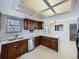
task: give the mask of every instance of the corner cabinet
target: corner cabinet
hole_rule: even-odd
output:
[[[58,51],[58,38],[54,38],[43,36],[42,35],[40,41],[42,45],[43,45],[56,51]]]
[[[37,36],[39,37],[35,37],[34,41],[35,47],[40,46],[38,45],[43,45],[47,47],[56,51],[58,51],[58,38],[53,38],[45,36]]]
[[[33,29],[43,29],[43,22],[41,21],[37,21],[28,19],[24,19],[24,30]]]
[[[15,59],[25,53],[28,52],[28,41],[26,40],[22,40],[20,41],[15,42],[11,43],[10,43],[3,45],[2,46],[1,59]]]

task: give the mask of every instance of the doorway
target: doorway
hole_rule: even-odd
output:
[[[70,24],[69,29],[70,27],[70,41],[76,41],[76,37],[77,29],[77,24]]]

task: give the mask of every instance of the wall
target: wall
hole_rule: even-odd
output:
[[[62,51],[64,57],[64,55],[67,57],[72,57],[72,59],[75,59],[77,55],[76,49],[76,45],[75,41],[70,41],[70,35],[69,37],[70,31],[69,33],[70,28],[69,30],[69,24],[73,24],[78,22],[78,18],[72,18],[74,19],[70,18],[72,19],[68,18],[70,19],[67,18],[67,20],[61,19],[56,19],[56,22],[54,19],[53,21],[51,17],[50,20],[51,21],[45,21],[44,26],[47,25],[49,26],[49,34],[48,32],[47,36],[56,37],[58,38],[59,42],[59,51]],[[57,24],[63,24],[63,31],[55,31],[55,25],[59,25]],[[49,19],[48,18],[48,20],[49,20]],[[43,35],[44,35],[44,34],[43,33]]]
[[[59,54],[62,55],[62,57],[65,57],[63,59],[77,59],[77,49],[76,49],[76,42],[75,41],[70,41],[70,36],[69,36],[70,33],[69,31],[70,29],[69,29],[69,24],[71,24],[71,23],[78,23],[79,13],[78,13],[79,12],[79,0],[74,0],[73,7],[72,10],[69,13],[61,14],[61,15],[56,15],[56,16],[49,17],[45,19],[45,21],[44,22],[46,23],[44,25],[48,25],[49,26],[49,33],[47,34],[47,36],[58,37],[59,40]],[[63,31],[54,31],[55,30],[55,27],[54,27],[56,24],[63,24],[65,26],[63,27]],[[44,36],[45,34],[43,34]],[[62,59],[62,58],[61,59]]]
[[[27,18],[32,19],[40,21],[41,20],[42,21],[40,18],[31,16],[29,14],[17,11],[16,10],[16,9],[18,6],[21,0],[0,0],[0,12],[4,14],[17,17],[25,19],[23,18]],[[26,9],[26,11],[27,11],[27,10]]]
[[[32,37],[40,35],[42,30],[33,30],[35,31],[31,33],[31,32],[28,31],[30,30],[24,30],[23,22],[23,18],[22,21],[22,32],[18,33],[6,33],[6,24],[7,16],[3,14],[1,14],[1,25],[0,36],[0,40],[4,40],[9,37],[13,37],[17,34],[19,34],[19,36],[24,37]]]

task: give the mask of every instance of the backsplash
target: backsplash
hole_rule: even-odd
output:
[[[24,30],[23,26],[24,27],[22,24],[22,32],[18,33],[6,33],[6,21],[7,17],[6,16],[2,14],[1,17],[1,24],[0,37],[1,42],[2,40],[6,40],[6,38],[11,37],[15,37],[16,34],[19,34],[19,37],[26,37],[26,36],[30,37],[33,36],[31,37],[41,35],[42,31],[43,30],[35,30],[32,32],[31,32],[28,30]]]
[[[18,33],[0,33],[0,41],[7,40],[9,38],[11,38],[16,37],[14,36],[18,34],[19,36],[17,37],[33,37],[38,36],[42,34],[42,30],[34,30],[34,32],[29,32],[29,30],[23,30],[22,32]]]

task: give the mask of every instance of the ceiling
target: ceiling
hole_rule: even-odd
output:
[[[72,0],[21,0],[21,1],[17,8],[15,9],[18,11],[29,14],[30,16],[37,17],[43,19],[48,17],[57,15],[65,13],[70,11],[72,6],[71,7]]]

